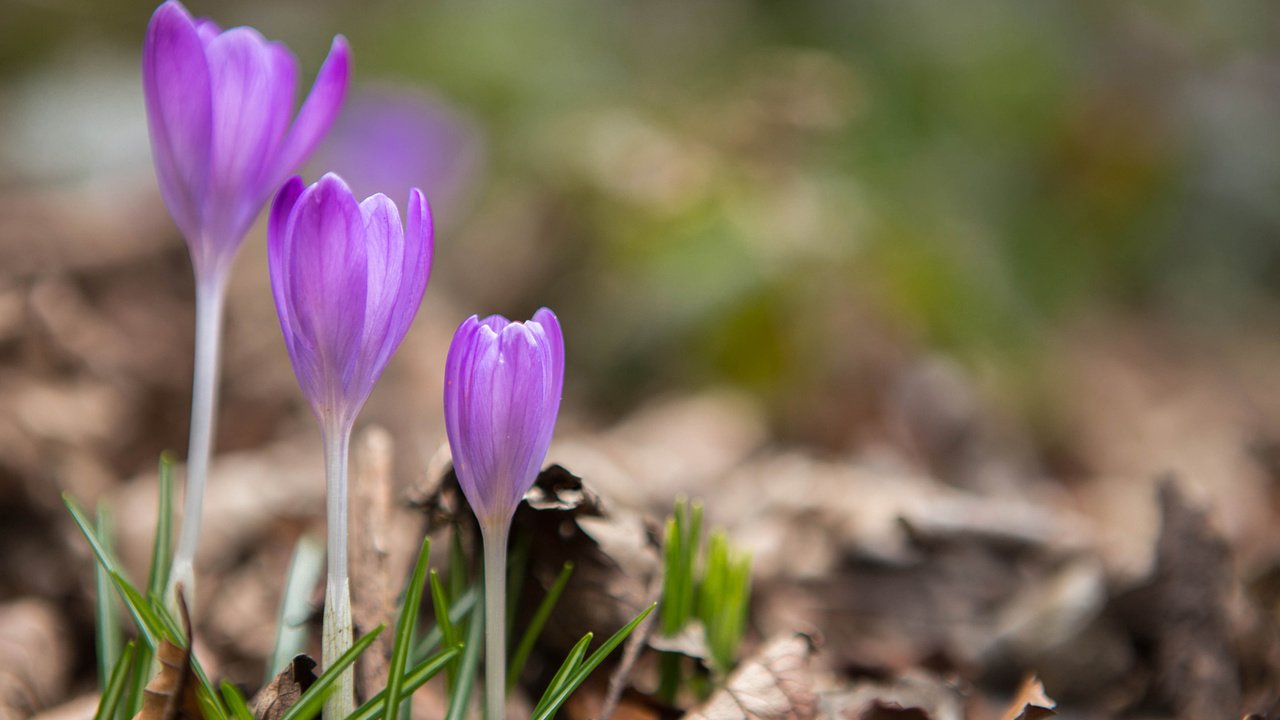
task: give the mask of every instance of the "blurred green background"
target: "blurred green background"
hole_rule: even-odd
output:
[[[560,312],[572,345],[570,398],[606,418],[622,414],[644,398],[727,381],[763,398],[779,437],[833,449],[849,446],[876,411],[876,389],[906,357],[935,350],[960,358],[996,402],[1035,422],[1052,380],[1043,370],[1055,337],[1088,318],[1118,316],[1178,326],[1264,332],[1275,326],[1280,184],[1280,5],[1264,3],[979,0],[965,3],[842,0],[787,2],[553,0],[533,3],[367,2],[191,2],[190,10],[228,25],[250,24],[295,49],[306,77],[313,75],[334,32],[349,36],[356,61],[352,103],[307,175],[330,169],[400,200],[411,182],[428,188],[442,220],[434,280],[463,311],[524,316],[545,303]],[[9,194],[115,172],[146,182],[149,164],[136,64],[151,2],[0,1],[0,189]]]

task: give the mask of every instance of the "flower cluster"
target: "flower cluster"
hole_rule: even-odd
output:
[[[275,194],[268,225],[268,254],[271,285],[287,352],[301,388],[321,428],[325,446],[329,537],[323,661],[328,666],[352,644],[352,629],[347,571],[347,451],[355,419],[415,318],[430,276],[434,243],[432,216],[423,193],[411,189],[403,225],[396,204],[380,193],[359,202],[341,178],[331,172],[309,187],[292,174],[322,139],[340,109],[351,68],[347,41],[337,36],[310,93],[294,118],[297,63],[287,48],[244,26],[224,31],[208,19],[193,19],[177,0],[170,0],[156,9],[147,32],[143,56],[143,79],[156,174],[164,201],[187,242],[197,280],[197,356],[188,469],[187,508],[172,577],[189,590],[216,395],[217,360],[225,280],[237,250],[267,200]],[[501,718],[505,680],[503,611],[507,531],[516,507],[537,476],[551,440],[563,387],[564,345],[557,317],[544,307],[527,322],[511,322],[499,316],[466,319],[458,329],[448,353],[444,397],[446,427],[460,483],[479,520],[486,549],[487,694],[489,718]],[[355,708],[350,672],[346,672],[326,705],[326,715],[345,717]]]

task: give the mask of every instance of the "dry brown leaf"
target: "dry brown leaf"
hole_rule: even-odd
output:
[[[1002,720],[1041,720],[1056,715],[1056,702],[1047,695],[1041,681],[1033,675],[1029,675],[1022,682],[1013,700],[1002,715]]]
[[[254,716],[257,720],[278,720],[299,700],[301,695],[317,680],[314,670],[317,664],[314,659],[306,655],[301,654],[294,657],[287,667],[278,673],[272,681],[255,695],[251,703]]]
[[[65,692],[70,679],[73,657],[68,628],[55,609],[45,601],[29,598],[0,604],[0,718],[29,717],[54,702]]]
[[[820,701],[823,717],[842,718],[855,718],[859,720],[962,720],[965,716],[964,697],[956,686],[930,675],[910,673],[885,682],[866,680],[857,682],[846,688],[823,694]]]
[[[357,435],[353,448],[355,475],[350,498],[352,615],[356,628],[363,632],[380,624],[393,625],[394,603],[389,561],[389,535],[391,531],[392,463],[394,447],[390,434],[381,427],[371,426]],[[383,633],[356,663],[359,685],[368,695],[386,679],[395,633]]]
[[[1158,617],[1157,649],[1163,688],[1180,718],[1189,720],[1234,715],[1241,706],[1239,666],[1231,641],[1228,603],[1232,585],[1230,552],[1226,541],[1211,527],[1205,512],[1190,505],[1172,480],[1161,483],[1159,495],[1162,523],[1158,544],[1155,586],[1157,594],[1153,610]]]
[[[133,720],[204,720],[197,697],[198,680],[191,665],[192,649],[190,616],[185,602],[181,585],[176,590],[184,632],[188,638],[187,647],[180,647],[163,639],[155,654],[161,668],[144,689],[143,707]]]
[[[752,657],[741,664],[730,676],[726,684],[705,703],[684,716],[685,720],[800,720],[817,717],[817,698],[809,665],[813,644],[808,636],[799,633],[771,640]]]

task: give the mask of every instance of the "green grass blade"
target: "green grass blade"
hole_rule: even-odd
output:
[[[324,549],[322,543],[312,536],[302,535],[295,545],[278,611],[276,636],[272,652],[267,664],[264,684],[269,684],[279,671],[285,667],[294,656],[304,652],[308,633],[307,622],[310,612],[310,594],[320,578],[324,568]]]
[[[477,672],[483,641],[484,624],[482,612],[475,611],[469,621],[466,642],[458,669],[456,681],[450,694],[449,705],[445,720],[462,720],[465,716],[471,697],[471,692]]]
[[[478,594],[477,588],[469,588],[459,597],[449,604],[447,616],[452,624],[457,627],[476,605]],[[443,639],[443,632],[437,623],[418,643],[412,656],[419,661],[434,651],[439,646]]]
[[[548,705],[556,694],[561,690],[578,668],[593,637],[593,633],[588,632],[572,647],[562,664],[553,677],[533,711],[535,715]]]
[[[226,705],[230,712],[230,717],[236,720],[254,720],[254,716],[248,707],[244,696],[236,686],[228,681],[224,680],[221,684],[222,696]]]
[[[99,686],[104,693],[116,668],[121,652],[121,630],[108,571],[98,562],[94,567],[95,601],[95,641],[99,680]],[[114,554],[112,543],[112,526],[110,513],[105,503],[99,503],[96,516],[96,537],[108,554]]]
[[[420,663],[410,670],[405,676],[402,692],[406,696],[410,695],[431,679],[461,652],[461,647],[452,647],[441,651]],[[386,691],[385,689],[377,693],[362,705],[347,720],[371,720],[379,715],[379,711],[383,708]]]
[[[565,562],[560,572],[534,613],[512,657],[507,674],[507,693],[511,691],[518,679],[538,637],[567,584],[575,567],[572,562]]]
[[[302,696],[298,702],[287,711],[281,720],[308,720],[316,716],[321,711],[325,699],[333,689],[338,678],[343,671],[354,663],[384,629],[385,625],[380,625],[359,639],[330,666],[322,674]]]
[[[156,529],[153,544],[150,570],[148,581],[148,592],[163,598],[168,584],[172,561],[172,531],[173,509],[172,491],[173,485],[173,459],[167,452],[161,455],[158,473],[158,503]]]
[[[505,628],[514,628],[515,620],[515,614],[528,570],[530,546],[527,534],[520,534],[511,545],[511,551],[508,561],[507,574],[505,618]],[[507,637],[507,643],[511,642],[513,638]]]
[[[570,679],[555,695],[546,707],[531,716],[531,720],[548,720],[601,662],[655,609],[656,603],[651,605],[625,626],[612,635],[607,641],[582,663]]]
[[[450,535],[449,562],[447,581],[447,586],[449,590],[449,598],[456,603],[468,585],[466,557],[461,538],[462,532],[459,524],[454,522]]]
[[[135,643],[131,641],[124,646],[117,662],[111,672],[108,680],[104,685],[99,705],[94,716],[94,720],[113,720],[121,715],[121,703],[124,698],[128,680],[133,662],[136,649]]]
[[[401,696],[405,679],[404,675],[409,659],[416,627],[416,620],[422,599],[426,578],[430,549],[430,538],[424,538],[415,568],[406,591],[397,625],[391,660],[389,666],[383,715],[384,719],[391,720],[399,716]]]
[[[458,635],[457,627],[450,616],[449,603],[438,575],[433,569],[430,573],[430,584],[434,611],[436,619],[436,626],[440,629],[444,644],[450,646],[459,644],[461,639]]]
[[[457,627],[451,619],[449,609],[449,602],[438,575],[434,569],[430,571],[430,583],[433,605],[433,609],[436,619],[436,626],[439,630],[445,646],[454,646],[460,644],[459,632]],[[460,661],[456,661],[447,667],[447,686],[452,688],[455,683]]]
[[[71,514],[74,521],[89,544],[91,549],[97,560],[109,573],[113,573],[122,578],[126,578],[122,569],[107,550],[99,541],[93,525],[75,501],[68,494],[63,493],[63,502]]]
[[[123,715],[124,718],[134,718],[141,710],[144,697],[144,689],[150,678],[150,673],[153,657],[153,651],[144,643],[135,646],[136,650],[130,671],[129,692]]]

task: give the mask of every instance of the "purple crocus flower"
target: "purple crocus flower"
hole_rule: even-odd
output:
[[[552,311],[543,307],[527,322],[511,322],[497,314],[481,320],[473,316],[464,321],[455,333],[446,361],[444,401],[446,427],[454,465],[462,489],[482,526],[508,524],[518,504],[532,485],[545,458],[556,422],[563,387],[564,347],[560,324]]]
[[[424,195],[415,188],[410,191],[407,227],[402,227],[396,204],[380,193],[358,203],[343,180],[330,172],[305,190],[298,176],[286,182],[273,204],[268,231],[269,266],[272,286],[284,338],[298,381],[316,416],[326,431],[349,428],[414,319],[427,285],[433,250],[433,221]]]
[[[321,656],[326,669],[353,644],[347,557],[347,500],[348,450],[353,422],[415,317],[427,284],[433,252],[433,223],[426,200],[417,188],[410,190],[407,225],[403,227],[395,203],[378,193],[358,203],[347,185],[337,176],[329,173],[305,190],[301,178],[293,177],[281,189],[273,205],[268,225],[268,258],[271,283],[285,342],[297,379],[322,429],[326,462],[328,570]],[[354,709],[353,672],[349,669],[339,676],[337,687],[325,705],[325,717],[347,717]]]
[[[497,315],[480,320],[475,315],[464,321],[455,333],[446,362],[444,398],[445,421],[454,467],[464,493],[479,522],[484,548],[486,661],[486,718],[505,718],[505,590],[507,537],[515,509],[535,480],[546,455],[554,429],[562,393],[564,369],[563,335],[555,314],[543,307],[527,322],[511,322]]]
[[[179,2],[171,0],[156,9],[147,28],[143,52],[142,73],[152,152],[162,197],[188,245],[196,280],[196,335],[190,435],[182,529],[175,549],[169,592],[181,582],[191,599],[203,493],[211,453],[216,403],[222,316],[229,267],[246,233],[280,183],[311,153],[337,116],[347,85],[350,61],[346,40],[337,36],[308,97],[294,119],[298,69],[294,57],[283,44],[267,41],[253,28],[239,27],[224,31],[208,19],[193,19]]]
[[[308,97],[293,119],[298,70],[294,55],[281,43],[267,41],[255,28],[237,27],[224,32],[209,19],[193,19],[179,1],[169,0],[156,10],[147,29],[143,55],[144,91],[155,165],[162,195],[175,221],[186,238],[198,278],[225,271],[253,221],[276,189],[310,154],[335,119],[346,91],[350,62],[346,39],[337,36]]]

